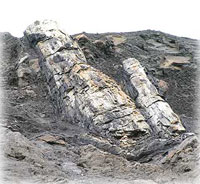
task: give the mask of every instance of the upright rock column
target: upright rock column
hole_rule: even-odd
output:
[[[139,61],[133,58],[128,59],[123,61],[123,66],[125,71],[126,79],[128,75],[129,80],[130,78],[130,83],[126,84],[131,93],[136,90],[137,94],[138,94],[135,100],[136,100],[138,104],[139,104],[146,114],[148,119],[148,122],[155,134],[162,136],[167,136],[172,135],[176,132],[184,132],[185,130],[177,114],[175,114],[167,102],[159,96],[159,94],[155,86],[151,83],[146,75],[144,70],[142,66],[140,65]]]
[[[59,112],[65,115],[66,120],[76,123],[86,128],[103,136],[111,136],[119,138],[130,137],[135,137],[152,132],[149,126],[145,121],[141,113],[139,112],[134,103],[120,88],[116,83],[116,82],[104,74],[87,64],[86,60],[82,52],[76,42],[71,39],[68,35],[58,28],[56,23],[52,21],[48,21],[38,22],[38,21],[28,27],[24,33],[30,43],[36,50],[40,57],[40,64],[42,72],[45,74],[50,93]]]

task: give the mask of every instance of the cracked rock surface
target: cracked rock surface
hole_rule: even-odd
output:
[[[147,77],[144,70],[138,60],[134,59],[135,58],[131,58],[123,61],[123,66],[125,71],[125,75],[128,75],[130,83],[126,84],[129,90],[131,87],[130,94],[134,89],[138,95],[135,99],[135,100],[138,104],[145,112],[148,120],[147,120],[152,128],[154,130],[155,134],[161,134],[161,137],[166,136],[172,135],[175,132],[184,132],[185,130],[177,114],[175,114],[169,105],[159,94],[157,89],[156,88],[150,81]],[[129,95],[133,96],[132,94]]]
[[[5,101],[4,125],[5,129],[4,153],[5,159],[4,169],[5,175],[4,182],[11,183],[29,180],[38,183],[96,183],[100,182],[111,183],[167,183],[184,181],[191,183],[198,179],[199,153],[197,119],[195,115],[194,102],[197,97],[196,91],[197,81],[196,75],[197,65],[197,59],[195,53],[198,41],[186,38],[181,38],[159,32],[149,30],[131,33],[81,34],[70,36],[60,29],[54,21],[37,21],[26,29],[22,38],[16,38],[8,33],[1,33],[1,45],[3,52],[1,59],[4,79]],[[165,127],[158,126],[160,121]]]

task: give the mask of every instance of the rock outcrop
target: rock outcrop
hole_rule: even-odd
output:
[[[144,118],[136,107],[134,103],[120,88],[114,80],[87,64],[87,62],[82,52],[76,42],[72,40],[69,36],[62,31],[60,31],[55,22],[37,22],[27,28],[25,35],[31,44],[33,44],[40,57],[40,65],[42,70],[46,77],[50,93],[55,102],[58,112],[62,113],[67,120],[87,128],[93,132],[105,136],[111,135],[118,138],[127,137],[137,137],[137,136],[150,133],[149,125],[145,122]]]
[[[25,34],[31,45],[36,48],[36,52],[40,55],[40,65],[42,70],[46,77],[50,93],[54,101],[58,112],[64,115],[67,120],[87,128],[93,132],[106,136],[112,135],[119,138],[126,137],[136,137],[141,134],[146,134],[152,132],[134,103],[120,88],[115,81],[110,78],[89,65],[88,64],[84,56],[77,43],[73,40],[65,33],[58,28],[56,23],[52,21],[45,21],[43,22],[36,22],[28,27]],[[128,59],[123,62],[125,71],[130,77],[131,84],[137,91],[138,95],[136,99],[137,103],[146,111],[148,121],[155,134],[160,134],[163,136],[168,136],[168,134],[176,132],[182,132],[185,130],[178,116],[172,110],[168,104],[159,95],[157,90],[148,79],[146,75],[138,61],[133,59]]]
[[[159,93],[156,88],[150,81],[145,73],[145,72],[139,61],[133,58],[128,59],[123,61],[123,66],[125,71],[125,75],[127,75],[129,79],[130,82],[126,84],[128,88],[130,94],[135,100],[146,115],[147,121],[153,130],[156,135],[160,135],[162,137],[168,137],[172,135],[176,132],[184,132],[185,130],[177,114],[175,114],[169,105],[159,94]],[[135,93],[137,93],[137,97],[133,97]],[[133,91],[136,90],[136,92]]]
[[[195,124],[194,105],[197,95],[195,91],[197,84],[196,72],[197,68],[197,60],[195,56],[196,40],[177,37],[163,33],[150,30],[132,33],[81,34],[72,36],[67,35],[64,31],[60,30],[54,21],[37,21],[26,29],[22,38],[16,38],[7,33],[0,33],[1,45],[4,54],[2,58],[2,70],[5,81],[5,128],[10,129],[5,132],[6,141],[4,149],[5,163],[5,180],[14,183],[21,179],[32,179],[37,181],[57,183],[80,183],[100,182],[99,177],[105,183],[113,182],[142,183],[170,183],[181,179],[188,183],[198,176],[199,146],[196,134],[198,134]]]

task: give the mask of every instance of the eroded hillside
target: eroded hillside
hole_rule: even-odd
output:
[[[5,138],[5,181],[17,181],[24,180],[41,182],[62,183],[70,182],[85,183],[103,181],[107,183],[117,182],[138,183],[168,183],[181,180],[189,182],[198,177],[198,126],[195,108],[197,97],[197,58],[195,54],[197,49],[197,40],[182,38],[151,30],[129,33],[119,33],[91,34],[83,33],[71,36],[60,30],[56,23],[52,21],[41,22],[37,21],[26,29],[22,38],[16,38],[8,33],[1,33],[1,45],[3,49],[3,55],[1,59],[5,84]]]

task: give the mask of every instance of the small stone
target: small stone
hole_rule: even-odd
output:
[[[163,80],[159,80],[158,85],[159,89],[164,93],[168,90],[169,86],[168,87],[168,83]]]
[[[17,71],[17,74],[19,78],[27,78],[25,77],[31,74],[31,70],[28,68],[19,67]]]
[[[192,169],[188,166],[184,166],[186,167],[182,170],[185,172],[190,172]]]
[[[38,163],[35,163],[33,164],[37,167],[43,168],[43,166],[42,165]]]
[[[46,117],[45,116],[45,114],[41,113],[40,116],[42,118]]]
[[[28,60],[29,56],[27,55],[26,55],[20,59],[18,63],[20,64],[26,62]]]
[[[27,89],[24,91],[26,92],[28,96],[35,97],[37,96],[35,92],[33,91],[35,90]]]
[[[34,72],[37,73],[40,71],[39,60],[40,59],[33,59],[29,60],[29,65]]]
[[[57,136],[55,136],[48,134],[41,136],[37,139],[43,141],[44,141],[50,144],[57,144],[64,145],[67,143],[59,137]]]
[[[105,46],[105,42],[101,40],[96,40],[93,42],[95,45],[95,46],[101,49],[103,49]]]
[[[75,36],[75,40],[77,40],[77,41],[80,45],[80,46],[85,44],[86,43],[90,41],[88,37],[84,34],[80,34],[80,35]]]

